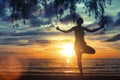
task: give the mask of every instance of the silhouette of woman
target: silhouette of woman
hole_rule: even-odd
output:
[[[66,30],[62,30],[58,27],[56,27],[56,29],[62,32],[66,33],[74,31],[75,35],[75,42],[74,49],[77,57],[77,61],[79,69],[81,73],[81,75],[83,75],[82,66],[82,60],[81,62],[82,58],[82,53],[84,53],[95,54],[95,50],[91,47],[87,45],[84,39],[85,31],[88,32],[93,32],[97,31],[102,28],[104,27],[100,26],[100,27],[93,30],[91,30],[82,26],[83,22],[84,22],[82,18],[80,18],[82,17],[78,18],[76,22],[77,26],[70,28],[72,29]]]

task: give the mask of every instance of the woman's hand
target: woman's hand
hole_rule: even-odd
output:
[[[57,25],[56,30],[60,30],[60,29]]]

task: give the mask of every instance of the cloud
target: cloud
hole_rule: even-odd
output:
[[[51,3],[47,5],[45,11],[44,16],[47,18],[51,18],[55,16],[56,12],[55,13],[55,8],[54,3],[51,2]]]
[[[35,36],[27,37],[23,36],[25,37],[21,36],[23,37],[10,37],[4,38],[0,38],[0,45],[11,45],[24,46],[35,44],[47,44],[52,43],[52,41],[40,38]]]
[[[12,34],[12,32],[0,32],[0,36],[8,36]]]
[[[107,34],[103,31],[99,31],[101,32],[94,33],[93,35],[103,35]]]
[[[120,19],[120,12],[118,12],[117,14],[117,18],[118,16]]]
[[[72,22],[73,20],[72,16],[70,15],[66,15],[64,18],[63,17],[61,22],[64,23]]]
[[[25,45],[30,45],[31,44],[29,40],[20,38],[2,38],[4,39],[0,39],[0,45],[16,45],[20,46]]]
[[[38,27],[46,25],[51,24],[51,22],[48,18],[48,20],[44,18],[39,19],[37,18],[35,19],[31,19],[30,21],[30,25],[33,26],[40,26]]]
[[[114,44],[109,47],[111,47],[117,50],[120,50],[120,44],[118,43],[119,44]]]
[[[112,42],[120,40],[120,34],[118,34],[114,36],[111,38],[104,41],[106,42]]]
[[[42,28],[39,32],[39,30],[29,30],[24,32],[12,33],[11,36],[17,36],[15,37],[20,36],[25,36],[23,37],[27,36],[25,37],[29,36],[33,37],[37,36],[41,36],[41,35],[45,36],[49,35],[47,36],[52,35],[58,34],[55,32],[49,32],[50,29],[48,28],[47,30],[43,30],[42,32]]]
[[[5,5],[7,4],[2,0],[1,2],[0,0],[0,17],[3,17],[1,18],[5,17],[4,6]]]
[[[32,36],[42,34],[43,34],[45,33],[34,30],[29,31],[31,30],[23,32],[15,33],[11,34],[11,36]]]
[[[41,44],[49,44],[53,42],[49,40],[48,40],[35,40],[34,43]]]
[[[117,19],[114,24],[116,26],[120,26],[120,19]]]

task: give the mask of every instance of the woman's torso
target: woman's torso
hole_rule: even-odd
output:
[[[84,28],[82,27],[76,26],[74,31],[75,33],[75,44],[83,45],[86,44],[86,43],[84,39],[85,31],[84,33]]]

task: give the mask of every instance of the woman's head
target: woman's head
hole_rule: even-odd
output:
[[[79,17],[76,22],[77,25],[82,25],[84,21],[83,20],[81,17]]]

